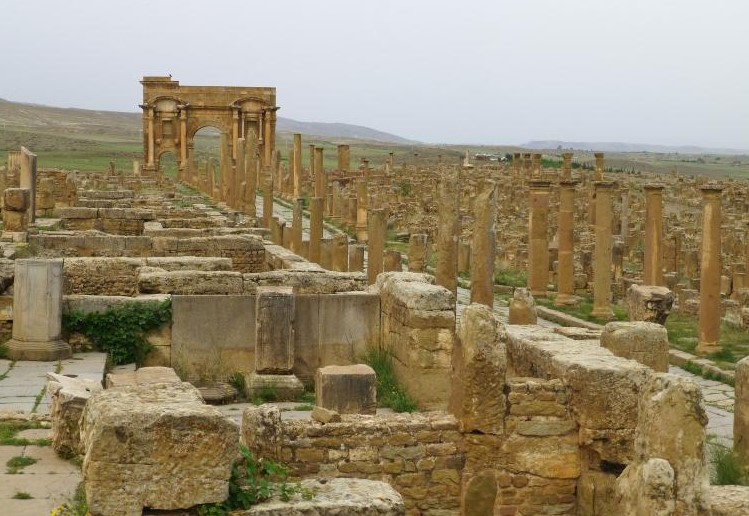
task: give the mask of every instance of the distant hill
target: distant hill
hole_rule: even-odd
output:
[[[19,129],[45,131],[54,130],[68,133],[95,134],[136,137],[140,134],[142,119],[140,113],[89,110],[73,108],[62,108],[15,102],[0,99],[0,131],[4,129]],[[277,123],[277,132],[298,132],[306,135],[347,140],[367,140],[386,143],[401,144],[417,143],[401,137],[366,127],[350,124],[305,122],[279,117]]]
[[[708,148],[696,146],[674,146],[643,144],[612,142],[572,142],[552,140],[544,140],[540,141],[532,141],[521,145],[521,147],[532,149],[565,149],[623,153],[645,152],[662,153],[695,154],[723,154],[727,155],[744,154],[749,153],[747,149]]]

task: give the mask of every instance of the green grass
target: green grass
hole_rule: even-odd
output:
[[[0,445],[5,446],[26,446],[30,445],[41,446],[47,446],[51,445],[50,439],[29,439],[15,437],[20,431],[28,429],[34,429],[43,428],[40,424],[33,422],[26,422],[6,421],[0,423]]]
[[[527,270],[522,270],[506,268],[501,269],[497,269],[494,274],[494,283],[514,287],[527,287]]]
[[[708,436],[708,440],[709,458],[712,468],[710,481],[714,485],[740,485],[745,486],[749,485],[749,468],[744,460],[730,448],[724,446],[714,441],[714,436]]]
[[[299,404],[301,405],[297,405],[292,409],[295,411],[311,411],[314,409],[314,405],[310,404]]]
[[[720,326],[720,343],[722,350],[707,357],[721,365],[722,364],[735,363],[742,358],[749,355],[749,332],[724,322]],[[668,332],[668,336],[671,347],[690,353],[694,353],[698,342],[698,334],[699,323],[697,318],[680,312],[672,312],[667,319],[665,326]]]
[[[392,360],[394,359],[388,351],[380,348],[370,348],[364,357],[362,357],[362,361],[374,369],[377,379],[377,400],[379,406],[392,408],[395,412],[413,412],[417,410],[416,404],[399,384],[395,376]]]
[[[553,297],[549,298],[539,298],[535,299],[536,304],[559,311],[586,321],[600,324],[604,324],[611,321],[605,320],[592,316],[593,302],[592,298],[581,298],[579,303],[575,306],[563,306],[559,307],[554,305]],[[615,318],[611,320],[624,321],[628,320],[628,315],[625,307],[618,305],[612,305],[612,310]]]
[[[9,474],[18,474],[24,468],[31,465],[35,464],[38,460],[31,457],[21,456],[16,456],[11,458],[6,462],[7,472]]]
[[[33,497],[32,495],[26,492],[20,491],[16,491],[14,495],[10,498],[14,499],[25,500],[32,499]]]

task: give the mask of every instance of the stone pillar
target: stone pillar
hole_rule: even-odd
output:
[[[315,144],[309,144],[308,147],[309,169],[309,175],[310,179],[315,176]]]
[[[576,299],[574,295],[574,207],[575,186],[576,182],[570,179],[563,179],[560,183],[560,199],[558,223],[559,242],[558,246],[557,293],[555,300],[555,305],[560,306],[576,304]]]
[[[19,182],[19,188],[27,188],[30,192],[30,204],[28,212],[30,217],[28,219],[31,224],[35,221],[35,208],[37,165],[37,156],[24,147],[21,147],[21,154]]]
[[[301,134],[297,133],[294,133],[293,138],[293,167],[292,171],[293,177],[293,194],[295,200],[302,196],[302,145]]]
[[[320,264],[321,259],[321,241],[323,237],[323,200],[318,197],[313,197],[310,201],[310,227],[309,250],[309,261]]]
[[[367,219],[368,213],[367,185],[366,181],[362,179],[355,181],[357,197],[357,210],[356,233],[356,238],[359,243],[366,243],[368,239],[367,231],[368,225]]]
[[[738,454],[745,464],[749,463],[749,357],[745,357],[736,364],[735,375],[735,404],[734,409],[733,432],[734,451]]]
[[[534,297],[546,297],[549,275],[548,225],[548,210],[550,182],[542,180],[531,180],[530,186],[529,235],[528,264],[528,287]]]
[[[601,152],[594,153],[595,159],[595,181],[603,181],[604,161],[604,154],[605,153]]]
[[[658,184],[646,184],[645,188],[645,211],[646,215],[645,226],[644,258],[643,269],[643,285],[664,286],[662,258],[663,226],[663,217],[662,196],[663,186]]]
[[[443,174],[438,184],[438,207],[437,258],[435,275],[437,284],[446,288],[456,296],[457,292],[457,263],[459,228],[459,191],[457,174],[453,173]]]
[[[721,196],[722,186],[709,184],[701,187],[703,198],[703,223],[700,276],[699,333],[696,351],[700,354],[704,354],[719,351],[721,347],[719,342],[721,310],[720,288],[721,278],[721,241],[720,237],[721,217]]]
[[[532,175],[535,180],[535,178],[539,179],[541,178],[542,162],[542,154],[538,153],[534,153],[532,156]]]
[[[315,147],[314,154],[315,180],[315,197],[323,198],[327,195],[325,176],[323,164],[323,147]]]
[[[12,338],[6,344],[8,358],[12,360],[53,361],[71,357],[72,351],[68,343],[62,340],[63,260],[20,259],[15,261],[15,277],[14,281]]]
[[[346,225],[351,229],[355,229],[357,225],[358,207],[358,200],[356,196],[352,196],[347,199],[347,214]]]
[[[295,201],[293,209],[292,229],[291,246],[291,251],[298,255],[301,255],[302,251],[303,221],[303,215],[304,199],[298,197]]]
[[[483,186],[482,191],[478,196],[474,205],[475,212],[471,256],[471,288],[470,295],[471,303],[479,303],[492,308],[494,300],[494,270],[496,243],[496,231],[495,227],[496,211],[496,184],[490,181]]]
[[[571,165],[573,153],[563,153],[562,156],[563,160],[562,167],[562,173],[561,180],[568,181],[572,179],[571,170]]]
[[[426,266],[428,259],[427,236],[426,234],[412,234],[409,239],[408,262],[408,268],[409,272],[425,272]]]
[[[348,238],[346,234],[342,233],[337,233],[332,240],[332,265],[331,269],[334,271],[343,272],[348,272],[348,262],[349,258],[348,247]]]
[[[402,259],[402,255],[400,251],[394,250],[385,250],[383,260],[383,272],[403,272]]]
[[[246,142],[245,138],[240,138],[236,139],[237,155],[233,187],[234,193],[232,196],[234,203],[233,208],[239,210],[244,208],[245,199],[243,198],[242,191],[243,185],[246,185],[246,164],[245,160],[246,154]]]
[[[342,144],[337,146],[338,156],[338,170],[347,174],[350,170],[350,149],[349,145]]]
[[[378,275],[383,271],[384,248],[386,233],[386,219],[384,209],[373,209],[369,211],[368,220],[368,249],[367,276],[368,284],[374,284]]]
[[[348,268],[349,272],[364,272],[364,255],[366,246],[359,244],[349,245],[349,261]]]
[[[28,232],[30,204],[30,191],[26,188],[8,188],[3,191],[3,232]]]
[[[245,182],[245,212],[255,219],[257,216],[256,197],[257,181],[257,171],[256,142],[254,138],[251,138],[246,145],[245,167],[246,171]]]
[[[270,174],[264,175],[263,188],[263,224],[266,228],[270,227],[270,222],[273,212],[273,180]]]
[[[594,277],[594,303],[592,315],[600,319],[609,320],[613,318],[613,312],[611,306],[611,274],[612,252],[611,215],[611,193],[614,185],[613,181],[596,181],[594,185],[596,198],[596,215],[594,261],[593,267]]]

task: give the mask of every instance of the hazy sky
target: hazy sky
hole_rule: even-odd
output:
[[[608,141],[749,148],[749,0],[369,0],[312,1],[130,0],[4,0],[0,6],[0,98],[66,107],[136,111],[142,95],[139,79],[145,75],[171,75],[185,85],[276,86],[281,116],[308,121],[354,123],[426,142],[516,144],[531,140]]]

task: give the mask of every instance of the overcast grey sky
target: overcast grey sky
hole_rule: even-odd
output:
[[[265,1],[193,0],[3,0],[0,11],[0,98],[66,107],[136,111],[142,95],[138,80],[144,75],[171,75],[185,85],[276,86],[281,115],[299,120],[361,124],[425,142],[515,144],[530,140],[613,141],[676,145],[691,144],[749,149],[749,0],[370,0]]]

